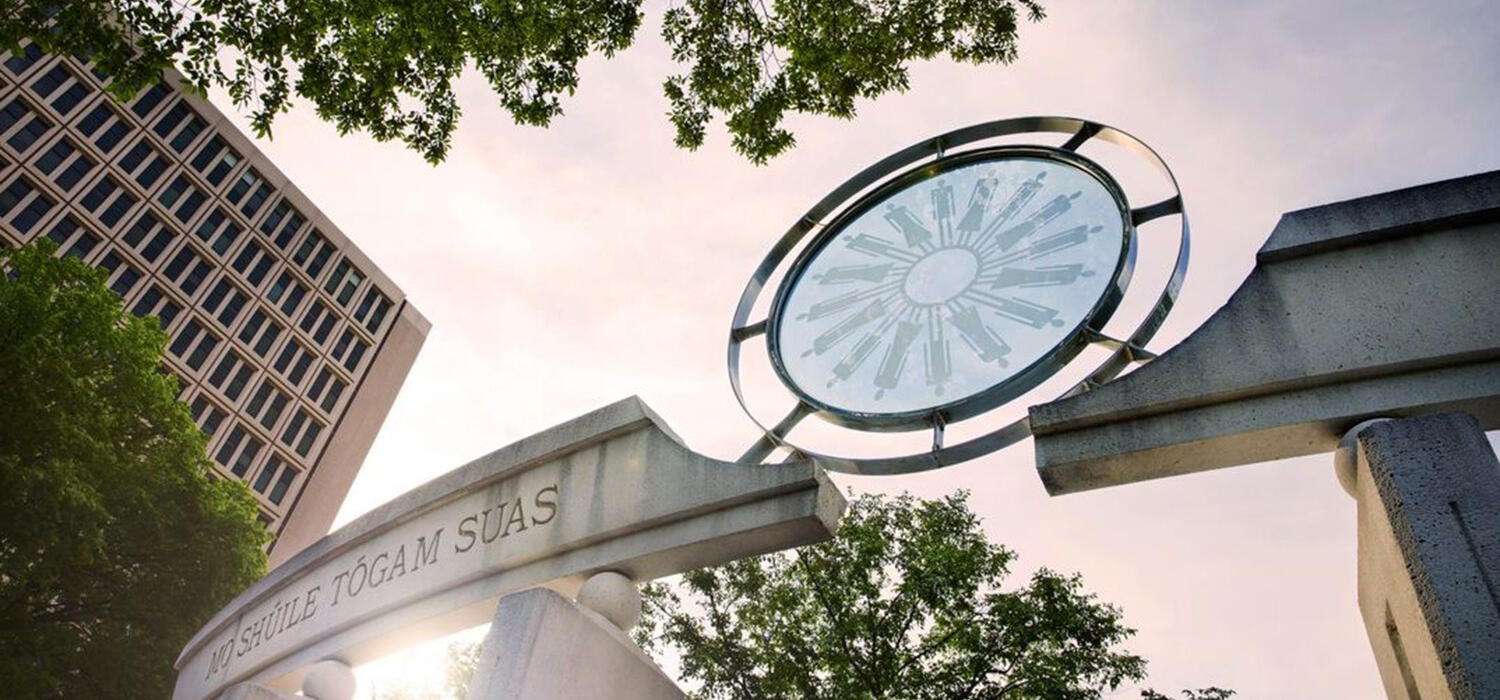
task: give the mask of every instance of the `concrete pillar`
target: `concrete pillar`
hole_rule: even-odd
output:
[[[1500,698],[1500,529],[1500,465],[1476,420],[1465,413],[1447,413],[1406,419],[1368,422],[1350,431],[1335,458],[1341,482],[1358,503],[1358,595],[1360,608],[1388,697],[1397,700],[1483,700]]]
[[[620,700],[676,699],[685,697],[675,684],[624,632],[639,618],[640,597],[634,583],[620,574],[609,572],[591,577],[580,591],[578,604],[548,589],[536,588],[505,596],[500,601],[469,690],[469,700],[548,700],[570,698],[609,698]]]

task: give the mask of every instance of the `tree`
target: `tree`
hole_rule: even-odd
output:
[[[175,396],[177,382],[158,368],[165,338],[155,318],[138,319],[122,312],[119,299],[106,287],[101,273],[74,259],[51,257],[56,245],[45,239],[29,246],[0,252],[0,268],[10,271],[0,282],[0,619],[0,673],[7,698],[162,698],[171,694],[174,659],[190,637],[222,604],[265,573],[265,529],[256,522],[254,501],[242,484],[209,478],[205,440]]]
[[[16,51],[23,37],[32,37],[42,50],[90,56],[114,79],[111,89],[123,100],[160,79],[162,69],[175,64],[196,90],[223,85],[238,106],[251,108],[255,132],[265,137],[294,94],[306,99],[343,133],[365,130],[378,140],[400,139],[435,163],[445,158],[460,111],[451,84],[468,65],[482,73],[517,123],[544,126],[562,112],[562,100],[578,87],[578,61],[591,54],[613,55],[631,45],[642,19],[641,0],[210,0],[17,0],[0,17],[0,43]],[[943,55],[968,63],[1013,62],[1020,15],[1039,22],[1044,10],[1035,0],[733,0],[688,0],[665,11],[662,33],[682,71],[663,82],[678,146],[697,149],[714,117],[724,118],[735,150],[759,164],[793,146],[795,137],[782,125],[787,112],[853,118],[858,100],[908,88],[910,63]]]
[[[1120,611],[1083,591],[1080,577],[1039,569],[1022,588],[1001,588],[1015,554],[987,541],[962,493],[935,501],[919,501],[907,495],[888,500],[869,495],[853,500],[834,539],[788,553],[775,553],[685,574],[678,589],[657,582],[644,587],[645,610],[635,640],[659,658],[678,658],[682,676],[702,698],[1040,698],[1069,700],[1091,698],[1145,676],[1146,661],[1117,647],[1135,631],[1122,625]]]

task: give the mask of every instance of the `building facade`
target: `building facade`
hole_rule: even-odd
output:
[[[159,316],[169,339],[162,363],[179,379],[182,399],[209,440],[208,452],[219,476],[244,481],[260,502],[260,519],[276,537],[269,551],[273,567],[326,533],[431,326],[404,294],[212,105],[175,87],[176,75],[122,105],[101,89],[107,79],[75,58],[45,55],[29,44],[18,54],[0,54],[0,245],[20,245],[45,236],[59,244],[58,255],[73,255],[107,272],[109,285],[136,316]]]

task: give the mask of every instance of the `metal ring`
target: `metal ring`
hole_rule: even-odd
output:
[[[767,333],[768,319],[748,324],[749,315],[768,281],[809,233],[824,226],[831,214],[839,214],[849,200],[887,177],[932,156],[936,161],[963,155],[952,149],[982,140],[1027,133],[1059,133],[1071,136],[1060,148],[1071,152],[1093,137],[1127,148],[1155,168],[1172,185],[1172,197],[1130,211],[1133,226],[1158,218],[1173,215],[1180,216],[1180,238],[1175,266],[1154,306],[1132,333],[1091,373],[1063,393],[1060,398],[1079,394],[1120,374],[1161,327],[1175,302],[1185,276],[1190,251],[1189,224],[1177,180],[1161,157],[1141,140],[1116,128],[1077,118],[1040,116],[998,120],[962,128],[913,144],[865,168],[820,200],[784,233],[753,273],[738,302],[731,323],[727,355],[729,377],[736,401],[763,435],[740,460],[757,462],[782,445],[830,470],[857,474],[894,474],[915,472],[956,464],[997,451],[1031,435],[1027,417],[965,442],[946,446],[938,443],[945,425],[940,419],[934,423],[934,448],[926,452],[883,458],[854,458],[823,454],[799,448],[784,437],[797,423],[815,410],[800,399],[789,414],[771,429],[756,417],[746,402],[740,378],[740,347],[745,340]]]

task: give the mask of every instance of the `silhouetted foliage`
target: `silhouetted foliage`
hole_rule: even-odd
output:
[[[174,659],[190,637],[223,604],[266,572],[265,529],[256,521],[256,502],[241,483],[210,478],[204,438],[176,397],[177,381],[159,368],[165,338],[155,318],[136,318],[122,311],[119,298],[105,286],[102,273],[74,259],[52,257],[55,246],[45,238],[35,245],[0,252],[0,267],[9,273],[0,280],[0,674],[5,698],[163,698],[171,695]]]
[[[1091,699],[1145,675],[1146,661],[1117,647],[1135,632],[1122,624],[1120,611],[1084,591],[1080,579],[1041,568],[1022,587],[1002,587],[1015,556],[1009,549],[989,543],[962,494],[935,501],[867,496],[853,500],[834,540],[788,552],[771,554],[685,574],[679,588],[656,583],[644,587],[645,609],[636,640],[665,661],[677,658],[684,681],[702,698],[1006,698]]]
[[[164,68],[174,64],[198,90],[223,85],[238,105],[251,108],[254,130],[264,136],[295,95],[306,99],[343,133],[363,130],[379,140],[400,139],[435,164],[446,156],[460,110],[451,84],[467,66],[479,70],[518,123],[544,126],[562,112],[562,99],[577,90],[579,60],[596,53],[609,57],[631,45],[642,19],[641,0],[420,1],[366,0],[72,0],[22,0],[0,16],[0,45],[16,48],[24,37],[33,37],[45,51],[92,56],[113,79],[112,91],[126,99],[159,79]],[[1009,63],[1017,57],[1017,31],[1021,16],[1040,21],[1044,9],[1034,0],[733,1],[689,0],[666,9],[662,32],[681,71],[663,83],[679,147],[698,148],[714,118],[724,118],[735,150],[759,164],[793,146],[795,138],[782,124],[787,112],[853,118],[858,100],[908,88],[910,63],[944,55],[969,63]]]

